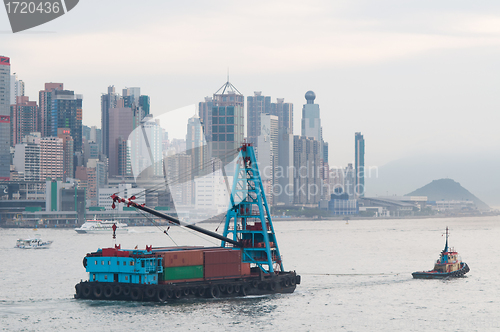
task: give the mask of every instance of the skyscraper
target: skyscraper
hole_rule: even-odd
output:
[[[154,119],[152,115],[150,114],[141,119],[140,127],[135,128],[129,137],[131,144],[131,156],[130,158],[133,174],[137,178],[140,174],[141,177],[150,179],[155,176],[158,177],[163,176],[163,154],[160,121],[159,119]]]
[[[58,179],[58,178],[62,180],[64,175],[64,166],[63,139],[56,137],[42,137],[40,140],[40,177],[42,181],[48,178],[54,180]]]
[[[102,153],[108,157],[109,157],[109,148],[110,144],[109,137],[109,109],[117,107],[117,102],[119,98],[119,95],[115,93],[115,86],[109,86],[107,94],[103,94],[101,97],[101,117]]]
[[[150,114],[150,97],[146,95],[141,95],[139,98],[139,106],[142,108],[143,112],[143,116],[146,116]]]
[[[29,97],[25,96],[18,96],[16,102],[10,105],[11,127],[11,141],[12,147],[20,143],[24,137],[32,132],[40,132],[40,122],[39,109],[35,101],[29,101]]]
[[[308,91],[305,96],[307,103],[303,105],[302,114],[302,127],[301,136],[311,137],[320,142],[322,141],[322,130],[320,116],[320,112],[319,105],[314,103],[316,96],[313,91]]]
[[[247,96],[247,142],[251,143],[258,147],[258,138],[261,134],[261,114],[271,114],[271,97],[267,96],[262,96],[262,91],[255,91],[253,96]]]
[[[10,180],[10,163],[11,159],[10,148],[11,131],[10,116],[10,73],[10,58],[8,57],[0,56],[0,180]]]
[[[294,204],[312,206],[317,205],[321,197],[321,192],[323,189],[320,171],[321,162],[320,159],[320,142],[312,137],[296,136],[294,138],[294,187]]]
[[[108,135],[109,145],[108,155],[109,161],[109,176],[122,176],[127,174],[127,164],[129,161],[129,153],[127,141],[133,129],[133,116],[131,108],[119,107],[109,108],[109,125],[108,129],[109,137]]]
[[[237,148],[243,143],[244,137],[244,97],[228,80],[213,96],[212,120],[211,157],[221,158],[223,160],[233,159]]]
[[[69,128],[74,142],[74,152],[82,152],[82,102],[83,96],[74,93],[74,91],[66,90],[57,90],[57,89],[52,92],[52,105],[51,136],[58,136],[58,128]]]
[[[10,103],[11,105],[16,103],[16,98],[25,95],[25,84],[22,80],[18,80],[17,76],[15,73],[11,75],[10,86]]]
[[[16,144],[13,163],[15,166],[17,172],[22,172],[24,175],[24,181],[40,181],[40,173],[41,169],[40,164],[40,144],[35,143],[33,140],[27,141],[26,139],[24,143]]]
[[[191,155],[191,160],[192,178],[198,176],[203,169],[207,151],[205,136],[203,132],[203,127],[199,118],[196,114],[188,120],[186,140],[186,153]]]
[[[45,89],[40,91],[39,92],[39,100],[40,124],[41,136],[44,137],[54,136],[57,134],[53,134],[53,126],[52,122],[58,117],[52,114],[52,92],[55,90],[63,90],[63,83],[45,83]]]
[[[212,135],[212,118],[213,98],[211,97],[205,97],[205,101],[199,103],[199,115],[200,121],[203,127],[204,133],[206,137],[207,142],[211,141]]]
[[[277,98],[277,103],[271,103],[271,115],[277,115],[279,120],[279,126],[280,130],[287,128],[286,132],[293,135],[293,103],[284,103],[284,98]]]
[[[273,205],[273,189],[275,182],[275,168],[277,167],[278,159],[278,118],[276,115],[264,114],[260,114],[261,119],[259,122],[261,126],[260,134],[257,138],[257,151],[256,155],[263,184],[269,204]]]
[[[278,167],[276,168],[275,179],[275,184],[277,182],[278,186],[274,186],[274,191],[275,203],[289,206],[293,205],[294,201],[294,137],[291,131],[291,128],[282,128],[280,127],[278,131]]]
[[[63,181],[69,178],[74,178],[74,165],[73,161],[74,151],[73,152],[74,144],[73,139],[71,135],[71,132],[69,128],[58,128],[57,136],[63,140]]]
[[[150,114],[150,97],[146,95],[140,95],[140,87],[135,87],[122,89],[122,96],[116,93],[114,86],[109,86],[107,94],[103,94],[101,97],[101,119],[102,153],[108,157],[110,152],[112,142],[110,140],[110,117],[109,112],[111,108],[130,108],[132,112],[132,128],[134,129],[138,127],[145,116]],[[136,142],[132,142],[132,148]]]
[[[356,132],[355,135],[355,176],[356,182],[355,191],[357,196],[363,197],[365,192],[365,183],[364,179],[365,171],[365,164],[364,160],[365,148],[365,143],[364,138],[361,132]]]

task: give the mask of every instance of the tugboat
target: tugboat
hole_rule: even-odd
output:
[[[103,248],[87,254],[82,262],[90,278],[75,285],[76,299],[147,301],[161,303],[183,298],[209,298],[272,294],[277,293],[293,293],[302,278],[294,271],[285,271],[283,265],[253,147],[245,142],[239,150],[223,235],[185,222],[164,213],[134,202],[135,197],[123,198],[112,194],[114,208],[116,203],[122,203],[184,227],[221,240],[220,247],[158,247],[146,246],[146,250],[126,250],[117,245],[113,248]]]
[[[413,278],[420,279],[435,279],[455,277],[463,277],[470,270],[468,266],[465,262],[462,262],[460,257],[456,251],[452,248],[448,248],[448,227],[446,227],[446,241],[444,249],[441,253],[439,258],[436,262],[433,270],[429,271],[421,271],[412,273]]]

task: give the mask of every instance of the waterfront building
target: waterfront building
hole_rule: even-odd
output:
[[[355,187],[356,195],[363,197],[365,192],[365,180],[364,182],[365,174],[365,164],[364,160],[365,150],[365,143],[363,135],[359,132],[355,132]]]
[[[64,164],[63,139],[56,137],[42,137],[40,140],[40,176],[42,181],[48,178],[55,180],[58,179],[63,179],[64,175]]]
[[[35,101],[29,101],[29,97],[25,96],[20,96],[10,105],[11,141],[12,146],[21,143],[24,137],[32,132],[40,132],[41,127],[40,124],[40,116],[39,109]]]
[[[33,141],[16,144],[15,148],[15,152],[13,160],[13,164],[17,172],[24,174],[24,181],[40,181],[41,178],[40,175],[41,166],[40,161],[40,144],[38,144]]]
[[[280,127],[278,130],[278,156],[277,160],[278,164],[274,177],[275,177],[275,184],[273,190],[275,202],[275,205],[282,205],[291,206],[294,202],[294,137],[290,128],[286,127]]]
[[[45,212],[54,211],[76,211],[78,220],[74,220],[75,224],[85,222],[86,198],[86,189],[79,189],[77,184],[75,181],[69,182],[64,182],[59,179],[57,180],[48,180],[46,182],[46,196],[45,194],[46,205]]]
[[[267,96],[263,96],[261,91],[255,91],[253,96],[247,96],[247,142],[253,144],[257,149],[258,145],[258,138],[261,134],[261,114],[271,114],[271,97]]]
[[[11,79],[10,70],[10,57],[0,56],[0,180],[10,180],[10,175],[11,153],[10,155],[11,137],[10,100]]]
[[[244,97],[228,80],[221,88],[214,93],[213,97],[212,120],[212,134],[210,147],[211,149],[211,157],[219,158],[224,161],[232,160],[236,156],[236,151],[243,142],[244,138]]]
[[[323,189],[321,175],[320,142],[311,137],[298,136],[294,136],[294,187],[294,204],[305,206],[317,206],[317,205],[321,198],[321,193]]]
[[[118,192],[118,196],[125,197],[129,197],[136,196],[135,202],[138,204],[145,204],[145,188],[133,188],[131,184],[128,183],[118,184],[118,187],[100,188],[99,193],[98,206],[103,207],[107,210],[112,210],[113,200],[110,196]],[[125,204],[115,204],[115,211],[124,211],[124,206],[126,210],[127,208]]]
[[[89,159],[86,166],[87,166],[89,180],[90,196],[91,200],[96,203],[92,203],[93,205],[97,205],[97,196],[98,198],[100,188],[104,188],[107,184],[108,175],[107,164],[97,159]],[[95,179],[95,192],[93,192],[92,181],[93,176]]]

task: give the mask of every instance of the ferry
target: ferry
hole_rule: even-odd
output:
[[[16,243],[16,248],[25,249],[45,249],[49,248],[53,241],[44,241],[40,238],[37,237],[35,238],[18,239]]]
[[[455,277],[462,277],[466,275],[470,270],[467,264],[463,262],[457,252],[452,248],[448,246],[448,235],[449,237],[448,226],[446,229],[446,241],[445,246],[434,266],[434,269],[430,271],[421,271],[412,273],[413,278],[420,279],[435,279]]]
[[[89,220],[84,223],[81,227],[75,229],[76,232],[80,234],[85,234],[108,233],[113,231],[113,225],[116,225],[116,233],[124,233],[128,232],[128,225],[123,223],[119,223],[112,221],[103,220],[99,220],[93,219],[95,220]]]

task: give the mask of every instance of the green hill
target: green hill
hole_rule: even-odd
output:
[[[458,200],[462,201],[466,200],[473,201],[479,210],[484,211],[490,210],[490,207],[471,193],[466,189],[462,187],[459,183],[451,179],[438,179],[440,180],[435,180],[428,184],[406,195],[407,196],[427,196],[429,201],[452,200]]]

